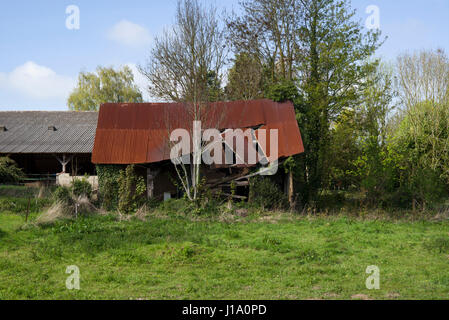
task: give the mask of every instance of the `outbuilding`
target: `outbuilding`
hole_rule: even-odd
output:
[[[146,176],[148,196],[162,199],[180,194],[173,181],[177,178],[171,159],[172,144],[170,140],[171,132],[177,128],[192,132],[194,118],[191,106],[181,103],[150,103],[130,104],[122,103],[120,104],[105,104],[100,107],[98,123],[92,158],[92,162],[99,165],[136,165],[141,174]],[[240,138],[252,140],[247,144],[256,146],[259,157],[270,157],[271,142],[264,148],[260,147],[260,132],[273,130],[277,132],[277,153],[274,161],[281,162],[287,158],[304,152],[302,139],[295,115],[294,107],[291,102],[279,103],[266,99],[261,100],[222,102],[211,103],[203,109],[201,119],[202,129],[215,128],[224,134],[228,130],[241,130],[240,134],[249,129],[253,133]],[[245,160],[240,164],[236,163],[229,165],[203,165],[202,174],[206,179],[209,188],[228,188],[233,180],[241,189],[248,186],[252,170],[257,164],[248,162],[248,147],[239,154],[235,149],[231,147],[236,156]],[[279,170],[275,178],[284,186],[287,193],[292,189],[293,178],[283,170]],[[223,153],[227,146],[223,145]]]
[[[95,185],[95,165],[91,162],[91,158],[99,112],[60,112],[28,111],[26,112],[0,112],[0,156],[7,156],[16,161],[18,165],[26,174],[29,182],[57,182],[64,185],[70,183],[73,177],[87,175],[92,176],[91,181]]]

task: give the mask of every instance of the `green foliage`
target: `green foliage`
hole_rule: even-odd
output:
[[[56,188],[56,189],[53,193],[53,198],[55,202],[58,202],[69,206],[73,204],[72,193],[70,188],[62,186],[60,186]]]
[[[119,189],[119,185],[118,181],[121,173],[123,170],[123,166],[111,165],[97,165],[96,169],[99,183],[100,199],[104,208],[107,210],[112,210],[116,209],[118,205]]]
[[[380,33],[370,31],[365,33],[363,27],[354,18],[355,14],[348,1],[314,0],[308,4],[309,13],[306,18],[307,23],[304,27],[302,40],[305,47],[310,48],[308,54],[304,55],[300,62],[300,72],[306,76],[298,83],[305,99],[297,102],[297,116],[303,137],[306,152],[300,171],[309,173],[304,177],[302,194],[306,201],[316,198],[319,190],[324,187],[329,173],[329,161],[331,141],[331,123],[347,108],[357,106],[360,102],[361,93],[369,85],[366,80],[376,69],[377,61],[370,61],[376,50],[380,45]]]
[[[391,145],[389,149],[390,166],[394,168],[391,182],[404,197],[409,207],[419,205],[422,209],[438,204],[447,198],[449,190],[449,180],[446,173],[448,169],[447,154],[449,143],[449,120],[446,113],[435,114],[433,110],[439,110],[427,102],[416,106],[402,121],[391,139]]]
[[[38,213],[42,211],[42,210],[50,205],[52,201],[49,199],[26,198],[18,198],[6,197],[0,199],[0,212],[6,212],[10,213],[24,215],[27,211],[29,207],[29,214]]]
[[[75,179],[72,183],[71,189],[75,197],[86,197],[90,199],[91,197],[92,192],[92,188],[91,184],[87,181],[88,180],[84,178],[82,179]]]
[[[209,71],[207,74],[207,85],[209,93],[209,97],[208,97],[207,101],[212,102],[222,101],[223,100],[224,92],[221,85],[221,81],[216,72],[214,71]]]
[[[126,214],[130,214],[135,212],[144,204],[145,200],[146,185],[144,179],[136,174],[134,165],[129,165],[125,170],[120,172],[120,175],[118,181],[119,187],[118,206],[118,210],[122,213]]]
[[[246,53],[241,53],[236,55],[234,62],[234,64],[229,71],[228,78],[228,82],[226,88],[227,98],[230,100],[246,100],[255,99],[263,97],[263,69],[256,56]]]
[[[298,94],[298,89],[294,82],[292,81],[291,81],[284,80],[269,87],[267,95],[269,99],[271,99],[276,102],[281,102],[290,101],[295,102],[298,98],[299,92]]]
[[[329,163],[329,167],[328,188],[332,190],[350,190],[360,187],[360,178],[356,161],[362,156],[362,152],[360,144],[360,135],[356,111],[352,109],[348,109],[343,111],[336,121],[334,126],[331,131],[331,139]]]
[[[288,208],[288,200],[286,196],[274,182],[267,177],[260,177],[258,176],[250,179],[250,193],[249,197],[252,203],[264,209],[272,210],[273,209],[283,209]]]
[[[11,183],[18,182],[22,179],[24,178],[24,174],[22,170],[18,168],[16,162],[8,157],[0,157],[0,183]]]
[[[139,89],[134,83],[134,77],[130,68],[126,66],[119,70],[115,70],[112,68],[98,67],[96,73],[80,72],[77,86],[68,99],[68,103],[70,110],[81,111],[97,111],[100,105],[104,103],[123,103],[132,102],[136,103],[143,102],[142,95]]]

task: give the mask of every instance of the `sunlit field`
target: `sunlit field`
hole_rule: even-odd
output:
[[[46,226],[32,225],[37,213],[32,213],[26,225],[24,215],[8,211],[0,212],[0,299],[314,299],[449,299],[449,222],[367,220],[339,217],[318,218],[293,216],[289,214],[278,214],[274,220],[268,212],[265,216],[250,216],[231,223],[212,218],[194,219],[190,217],[149,217],[145,220],[119,221],[116,216],[93,216],[72,221],[59,221]],[[76,265],[80,271],[80,290],[67,290],[66,285],[66,267]],[[380,272],[380,289],[368,290],[366,286],[366,267],[376,265]]]

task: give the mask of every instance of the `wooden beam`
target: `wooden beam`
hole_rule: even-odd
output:
[[[57,156],[55,156],[58,161],[62,166],[62,173],[66,173],[66,167],[69,162],[73,160],[74,156],[75,155],[71,155],[71,156],[67,158],[66,154],[63,154],[63,158],[61,159]]]
[[[158,170],[154,171],[149,168],[147,168],[147,198],[150,199],[154,198],[154,188],[155,190],[154,180],[160,172],[160,170]]]

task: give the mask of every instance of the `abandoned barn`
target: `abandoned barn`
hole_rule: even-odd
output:
[[[193,119],[186,105],[175,103],[142,103],[138,104],[103,104],[98,112],[0,112],[0,156],[7,156],[16,161],[26,174],[28,182],[34,181],[67,185],[75,178],[86,175],[90,176],[89,180],[97,189],[96,165],[111,165],[124,166],[134,164],[138,173],[146,179],[148,197],[162,199],[179,196],[183,193],[176,185],[177,174],[170,159],[171,146],[170,133],[175,129],[192,130]],[[251,145],[257,149],[257,157],[281,162],[288,157],[304,152],[300,131],[295,116],[293,103],[278,103],[265,99],[249,101],[219,102],[209,105],[202,121],[202,129],[214,128],[223,134],[229,130],[236,130],[233,140],[242,139],[246,142],[244,150],[236,150],[235,146],[223,144],[221,152],[224,160],[227,149],[234,153],[232,165],[225,162],[202,166],[202,175],[206,178],[208,189],[228,192],[232,182],[238,189],[238,194],[245,194],[248,190],[249,178],[261,164],[248,161]],[[267,139],[266,143],[261,149],[260,138],[263,131],[268,131],[277,129],[277,151],[273,158],[271,140]],[[293,179],[283,170],[279,170],[272,178],[287,192]],[[236,162],[237,157],[243,161]],[[248,135],[248,128],[252,134]]]
[[[177,176],[170,159],[171,146],[170,135],[171,130],[181,128],[191,132],[193,123],[192,114],[184,104],[176,103],[143,103],[139,104],[105,104],[101,106],[92,158],[93,163],[101,165],[136,165],[138,172],[146,177],[148,197],[154,197],[160,199],[180,195],[180,191],[173,182]],[[289,102],[278,103],[265,99],[251,101],[219,102],[209,105],[207,114],[202,119],[202,129],[215,128],[223,132],[230,129],[242,129],[241,133],[247,129],[253,130],[254,135],[239,137],[243,139],[254,139],[247,145],[258,144],[257,140],[261,131],[276,129],[278,133],[277,150],[276,160],[281,161],[286,158],[304,152],[301,136],[295,116],[293,104]],[[229,165],[218,165],[203,166],[202,173],[206,178],[207,185],[210,189],[219,188],[223,190],[229,189],[232,180],[243,192],[248,187],[251,170],[257,165],[248,162],[248,149],[244,149],[242,156],[244,163]],[[273,178],[287,190],[292,181],[283,170],[279,170]],[[268,143],[262,157],[270,157],[270,143]],[[238,156],[235,149],[231,150]]]
[[[54,182],[58,179],[62,181],[69,176],[95,175],[95,167],[90,160],[93,148],[98,117],[98,112],[44,112],[32,111],[30,112],[0,112],[0,156],[7,156],[16,161],[19,167],[23,169],[27,176],[29,181],[37,181]]]

